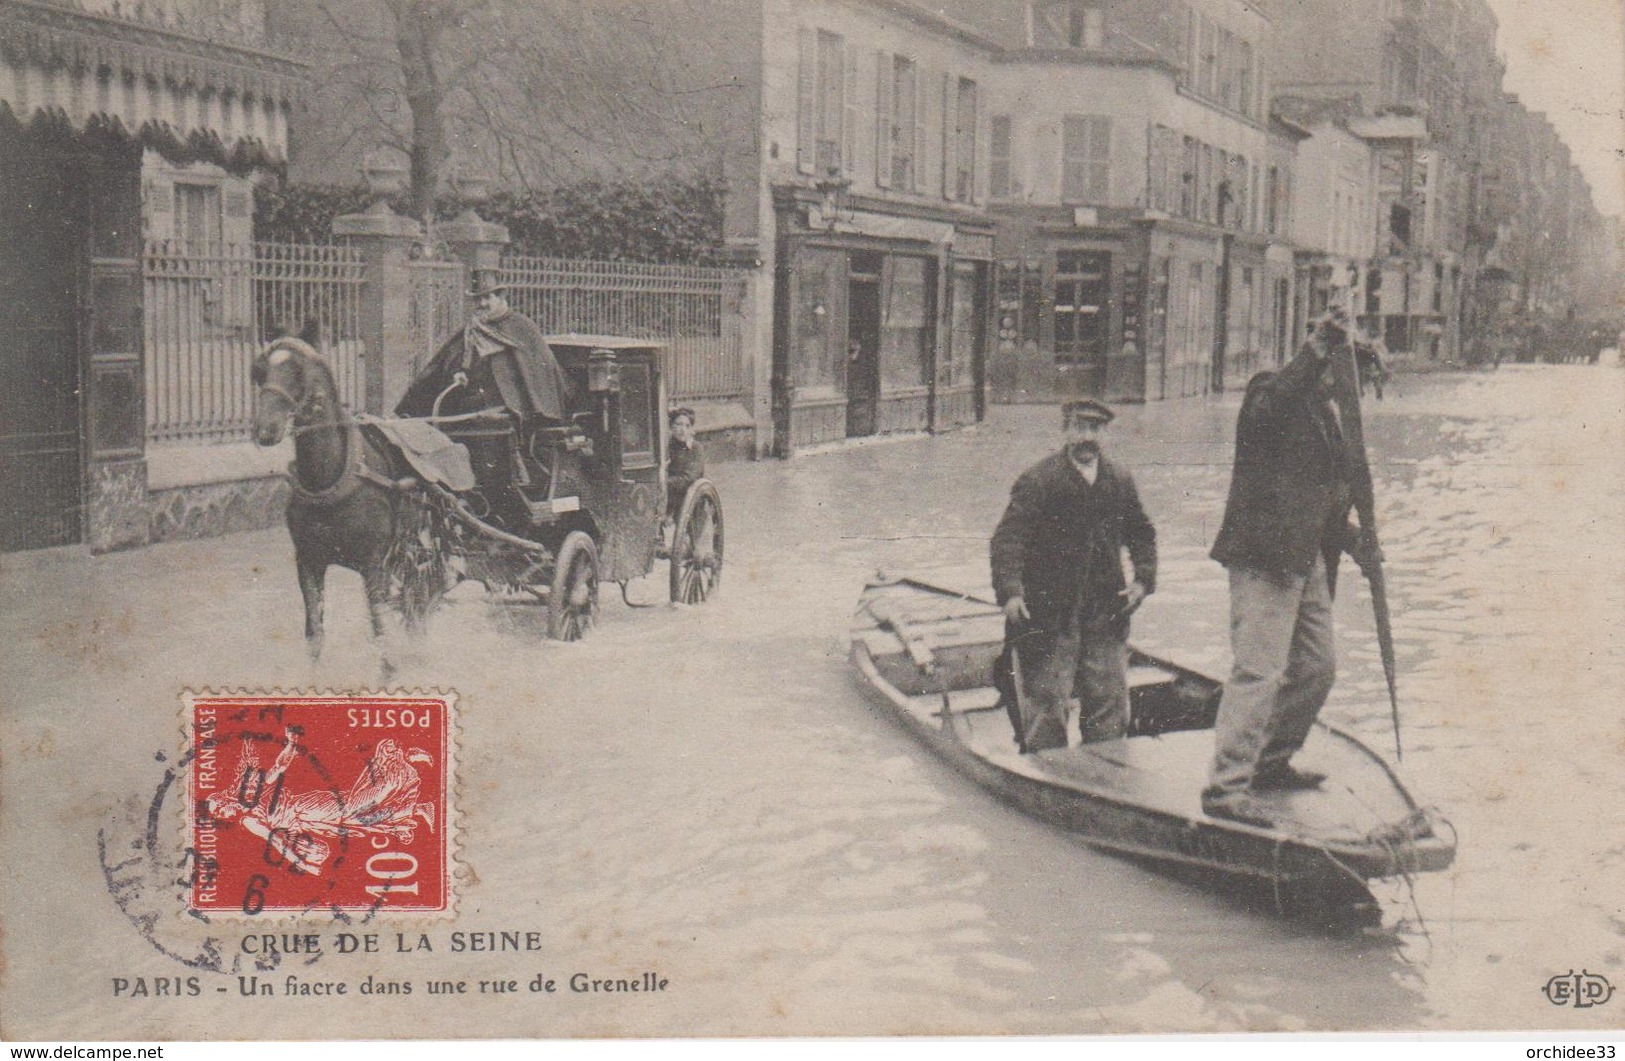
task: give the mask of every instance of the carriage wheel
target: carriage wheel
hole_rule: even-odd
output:
[[[423,631],[430,615],[440,603],[447,589],[446,543],[439,531],[432,513],[420,506],[406,524],[396,546],[390,575],[394,581],[393,594],[409,633],[418,634]]]
[[[692,604],[702,603],[717,592],[721,579],[724,551],[724,522],[719,493],[710,482],[702,479],[693,484],[686,495],[674,528],[671,549],[670,596],[673,603]]]
[[[598,608],[599,586],[598,552],[592,538],[583,531],[572,531],[565,538],[558,553],[548,599],[549,633],[552,638],[563,641],[579,641],[593,624]]]

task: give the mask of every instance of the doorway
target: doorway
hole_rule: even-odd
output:
[[[872,435],[877,432],[880,383],[881,283],[882,256],[877,253],[855,252],[850,256],[848,279],[848,319],[846,381],[847,412],[846,434],[848,438]]]
[[[81,377],[78,318],[79,269],[84,251],[85,185],[81,168],[14,142],[0,153],[0,500],[0,552],[78,543],[82,538]]]

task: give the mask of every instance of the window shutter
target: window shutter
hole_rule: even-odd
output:
[[[799,27],[798,32],[799,64],[799,95],[798,102],[796,161],[798,172],[812,174],[816,168],[816,126],[818,74],[817,69],[817,41],[815,31],[807,27]]]
[[[922,106],[917,115],[916,160],[916,176],[915,188],[916,192],[936,194],[942,190],[938,183],[942,168],[942,138],[936,131],[944,123],[943,102],[940,86],[942,78],[935,70],[919,68],[917,72],[918,96]]]
[[[1089,120],[1088,175],[1088,193],[1091,200],[1097,202],[1106,202],[1109,198],[1110,144],[1111,121],[1107,117],[1094,117]]]
[[[941,84],[942,106],[942,194],[946,200],[958,199],[957,178],[957,126],[958,122],[957,99],[957,80],[952,74],[944,73]]]
[[[968,89],[962,98],[956,95],[960,105],[956,111],[956,144],[969,145],[970,159],[956,159],[957,167],[971,174],[966,195],[971,202],[977,202],[986,197],[981,188],[982,172],[986,169],[982,164],[984,157],[979,139],[980,123],[980,105],[979,88],[975,82],[967,81]]]
[[[926,167],[927,153],[930,148],[925,109],[929,104],[931,78],[917,63],[914,72],[913,86],[915,102],[913,110],[914,126],[912,131],[914,150],[914,162],[911,168],[913,185],[910,191],[923,192],[927,189],[926,173],[930,172]]]
[[[842,84],[843,112],[842,166],[844,175],[850,178],[858,172],[858,155],[857,151],[859,118],[857,100],[858,60],[858,48],[846,44],[843,48],[843,79]]]
[[[876,101],[875,178],[878,187],[887,188],[891,186],[893,106],[892,93],[893,63],[890,55],[883,51],[877,53]]]

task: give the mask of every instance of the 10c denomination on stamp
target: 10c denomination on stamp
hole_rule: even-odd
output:
[[[189,695],[186,700],[189,753],[188,840],[195,862],[188,905],[206,915],[324,914],[405,912],[438,913],[452,909],[454,696],[414,695]]]

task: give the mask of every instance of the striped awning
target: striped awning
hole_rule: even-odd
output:
[[[287,115],[306,89],[307,64],[290,56],[225,43],[172,28],[30,0],[9,0],[0,6],[0,99],[24,123],[41,113],[64,117],[78,129],[94,121],[116,121],[131,131],[162,126],[183,139],[200,134],[230,145],[254,143],[271,159],[287,158]]]

